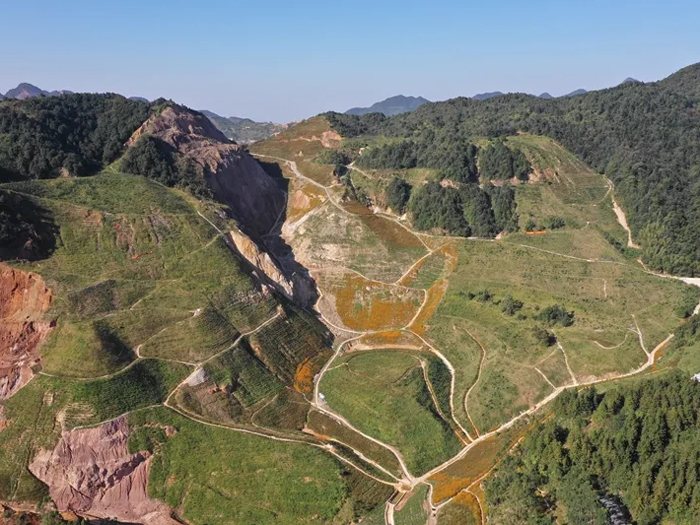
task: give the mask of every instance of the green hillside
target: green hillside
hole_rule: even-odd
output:
[[[409,154],[422,148],[434,151],[479,138],[512,135],[522,131],[551,137],[571,151],[596,172],[606,174],[614,183],[618,197],[627,213],[634,238],[642,244],[644,261],[655,269],[692,276],[700,274],[700,263],[695,255],[700,246],[700,239],[695,233],[700,225],[697,167],[700,163],[700,116],[696,110],[699,100],[697,89],[697,66],[691,66],[659,83],[625,83],[617,87],[576,96],[548,100],[526,95],[507,95],[483,101],[460,98],[422,106],[413,112],[389,118],[370,115],[361,117],[331,113],[327,115],[334,129],[346,137],[385,135],[396,139],[402,138]],[[459,169],[461,160],[455,158],[446,169]]]
[[[328,524],[339,511],[352,516],[383,502],[386,490],[351,466],[310,445],[318,442],[300,432],[310,405],[301,392],[305,387],[295,373],[303,363],[313,374],[330,354],[330,337],[322,323],[262,287],[239,256],[235,255],[209,220],[221,221],[211,204],[201,204],[184,193],[137,176],[109,170],[92,177],[15,182],[1,185],[4,193],[45,209],[57,226],[55,249],[47,258],[33,263],[15,262],[13,267],[42,275],[54,296],[46,316],[56,324],[42,349],[43,361],[36,378],[16,395],[0,403],[9,426],[0,430],[0,501],[36,503],[46,500],[46,488],[25,469],[40,447],[53,448],[62,430],[95,425],[127,413],[135,430],[150,421],[177,425],[177,437],[158,446],[155,456],[158,467],[151,470],[150,492],[175,506],[192,523],[208,523],[213,512],[238,513],[259,523],[299,523],[314,515]],[[201,464],[201,472],[193,471],[181,449],[202,446],[210,465],[231,464],[232,451],[249,458],[245,500],[248,510],[241,511],[241,499],[220,499],[207,476],[212,467]],[[269,498],[269,486],[309,477],[315,479],[298,494],[304,503],[289,505],[283,497]],[[208,379],[196,404],[185,379],[200,368]],[[270,457],[285,464],[286,474],[276,469],[259,473]],[[245,409],[247,418],[225,417],[212,409],[217,403],[230,413]],[[198,422],[202,417],[231,427],[214,430]],[[282,436],[300,443],[291,447],[263,436]],[[289,425],[278,414],[293,414],[301,422]],[[245,436],[236,431],[242,428],[256,429],[260,436]],[[179,480],[176,488],[163,481],[174,475]],[[228,477],[219,490],[233,490]],[[278,413],[267,416],[261,408],[268,407]],[[242,447],[257,451],[254,459]],[[156,405],[163,409],[138,412]]]

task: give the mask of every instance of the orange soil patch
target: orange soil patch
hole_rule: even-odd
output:
[[[389,247],[397,249],[420,249],[424,247],[419,238],[392,220],[379,215],[374,214],[371,210],[359,202],[351,200],[343,203],[343,208],[347,211],[360,217],[363,223]]]
[[[454,496],[483,476],[494,466],[503,447],[503,437],[497,436],[481,442],[468,452],[465,457],[454,463],[441,472],[435,474],[429,479],[434,483],[433,502],[437,503]]]
[[[547,231],[545,230],[542,230],[538,231],[530,231],[524,232],[528,235],[542,235],[547,233]]]
[[[402,327],[409,323],[418,309],[423,293],[401,287],[373,282],[354,274],[347,274],[342,287],[335,292],[336,310],[343,324],[352,329],[359,330],[378,330]]]
[[[315,376],[321,369],[326,356],[324,354],[324,359],[319,359],[320,356],[309,357],[303,361],[297,366],[294,378],[293,386],[296,391],[302,393],[309,393],[313,391],[314,385],[313,380]]]
[[[39,347],[50,331],[50,323],[42,319],[43,312],[51,305],[52,295],[39,275],[14,269],[9,266],[0,264],[0,400],[11,396],[29,381],[33,375],[32,367],[40,362]]]
[[[290,195],[287,215],[287,219],[293,222],[303,217],[321,204],[326,200],[325,192],[321,189],[311,184],[307,184]]]

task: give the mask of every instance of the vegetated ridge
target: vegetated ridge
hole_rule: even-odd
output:
[[[382,101],[375,103],[369,107],[355,107],[348,110],[344,113],[352,115],[362,115],[370,113],[381,113],[387,116],[391,116],[412,111],[424,104],[430,102],[421,96],[417,97],[411,96],[397,95],[386,99]]]
[[[260,160],[226,138],[202,114],[167,101],[146,104],[113,96],[69,96],[6,102],[3,186],[10,226],[1,232],[18,253],[34,254],[34,262],[14,261],[10,317],[24,335],[46,322],[47,337],[32,347],[30,371],[37,375],[0,404],[0,498],[15,505],[45,501],[49,493],[59,510],[146,523],[173,518],[200,524],[217,522],[223,514],[240,523],[322,523],[485,522],[489,513],[482,483],[499,461],[518,450],[517,443],[549,402],[579,387],[671,369],[692,370],[697,316],[676,330],[679,318],[692,315],[699,294],[677,280],[656,276],[639,265],[613,210],[613,187],[550,137],[514,131],[490,135],[418,124],[410,135],[391,126],[414,121],[407,117],[328,115],[307,120],[250,148]],[[534,498],[551,489],[559,515],[574,519],[576,509],[555,477],[527,484]],[[43,153],[41,164],[14,162],[12,141]],[[318,295],[296,294],[294,276],[307,270]],[[24,296],[43,298],[49,289],[51,301],[27,301],[28,317],[21,307]],[[49,244],[36,232],[46,224],[55,241]],[[114,119],[113,104],[123,104],[125,119]],[[498,106],[507,96],[471,103]],[[31,221],[34,207],[42,209],[42,222]],[[0,347],[0,355],[13,357],[12,347]],[[591,483],[591,472],[573,479]],[[45,127],[44,117],[61,117]],[[507,516],[528,516],[518,508]]]
[[[250,144],[262,140],[282,131],[287,128],[287,124],[278,124],[270,122],[257,122],[247,118],[231,117],[223,117],[207,110],[202,110],[201,113],[205,115],[214,125],[230,139],[242,144]]]
[[[616,194],[626,211],[634,238],[642,247],[642,258],[651,268],[677,274],[700,275],[700,265],[695,254],[700,247],[700,238],[695,233],[700,223],[697,188],[700,183],[695,167],[700,161],[699,115],[696,109],[699,102],[700,66],[696,65],[684,69],[662,81],[648,84],[628,82],[614,88],[550,100],[524,95],[513,94],[482,101],[459,98],[444,102],[427,104],[413,112],[389,118],[372,118],[333,114],[329,117],[335,129],[345,136],[386,135],[398,141],[409,141],[414,137],[425,137],[426,143],[436,146],[437,140],[448,144],[480,137],[496,137],[525,131],[555,139],[600,173],[604,173],[614,182]]]

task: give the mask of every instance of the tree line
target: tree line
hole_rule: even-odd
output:
[[[151,111],[160,101],[150,104],[132,100],[113,94],[71,94],[57,97],[40,97],[23,100],[5,100],[0,103],[0,135],[3,139],[0,143],[0,182],[29,179],[49,178],[61,175],[63,170],[73,176],[92,175],[121,156],[125,148],[125,144],[132,134],[148,117]]]
[[[522,94],[511,94],[480,101],[464,98],[423,105],[415,111],[389,118],[374,114],[356,116],[331,113],[325,115],[335,130],[347,137],[382,135],[404,145],[394,146],[394,150],[375,153],[377,161],[395,157],[402,160],[420,159],[419,151],[449,151],[449,144],[463,144],[477,137],[497,138],[522,131],[551,137],[573,152],[593,169],[608,176],[615,184],[616,194],[625,210],[634,236],[641,241],[643,260],[655,269],[677,274],[700,275],[700,237],[696,233],[700,228],[700,91],[700,64],[685,69],[660,82],[648,84],[631,83],[574,97],[564,97],[549,100]]]
[[[500,464],[485,485],[490,517],[496,523],[539,525],[561,523],[572,525],[608,525],[609,509],[622,514],[629,513],[637,525],[665,523],[692,524],[700,514],[700,417],[700,384],[678,370],[666,376],[627,386],[619,386],[601,394],[594,388],[564,391],[554,402],[553,416],[527,434],[521,445]]]

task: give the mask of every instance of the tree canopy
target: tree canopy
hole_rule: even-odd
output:
[[[700,442],[697,438],[700,427],[700,384],[679,371],[665,377],[627,386],[619,386],[602,394],[591,388],[580,391],[566,390],[556,399],[552,417],[529,433],[520,446],[498,466],[485,486],[490,517],[494,522],[518,525],[566,523],[573,525],[605,525],[609,523],[605,508],[612,506],[628,512],[637,525],[665,523],[694,523],[700,514]]]
[[[130,136],[149,116],[151,105],[112,94],[72,94],[55,97],[40,97],[23,100],[5,100],[0,103],[0,146],[0,182],[26,179],[47,178],[60,175],[61,170],[66,170],[70,175],[79,176],[93,174],[121,155]]]
[[[465,98],[426,104],[412,112],[388,118],[375,115],[360,116],[326,114],[332,125],[342,136],[383,135],[398,141],[412,141],[429,150],[441,151],[444,137],[455,143],[468,143],[478,137],[498,137],[523,131],[551,137],[576,154],[593,169],[608,176],[615,184],[615,192],[625,210],[634,236],[641,241],[644,261],[655,269],[677,274],[700,275],[700,191],[700,88],[700,65],[685,69],[657,84],[625,83],[617,87],[573,97],[546,99],[520,94],[512,94],[481,101]]]

